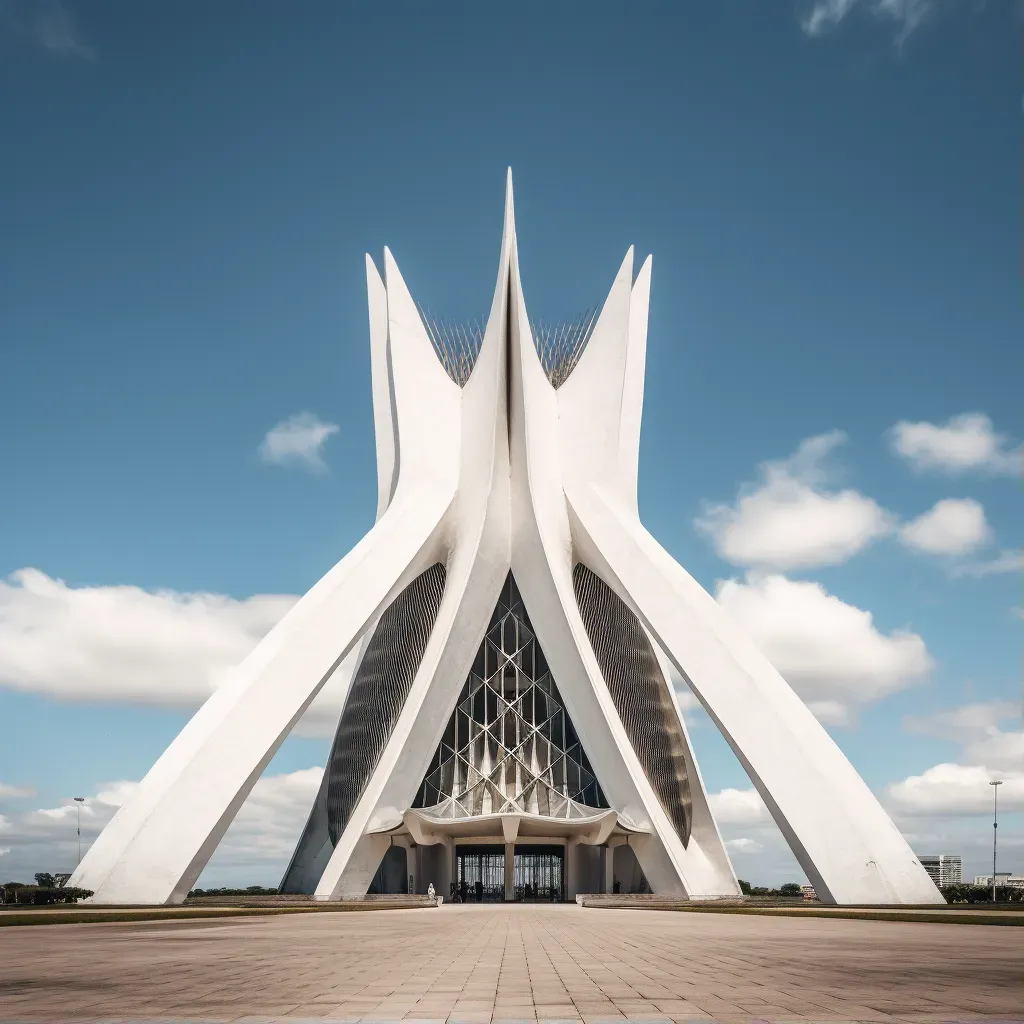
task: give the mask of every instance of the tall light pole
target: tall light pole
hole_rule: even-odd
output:
[[[993,861],[992,884],[992,902],[996,903],[996,885],[997,881],[996,877],[997,861],[997,830],[998,826],[997,813],[997,806],[998,786],[1002,784],[1002,780],[994,780],[989,783],[993,788],[993,795],[994,799],[993,808]]]
[[[78,866],[80,866],[81,860],[81,816],[81,807],[84,802],[85,798],[77,796],[73,798],[76,803],[77,815],[78,856]]]

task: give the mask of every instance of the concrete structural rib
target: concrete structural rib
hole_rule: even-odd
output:
[[[389,250],[384,250],[383,279],[367,256],[374,422],[378,457],[378,520],[363,540],[305,595],[188,723],[90,849],[72,880],[106,903],[173,903],[183,900],[267,763],[326,680],[337,672],[345,698],[330,762],[281,888],[328,900],[356,896],[389,883],[424,891],[428,877],[454,893],[478,867],[476,893],[484,892],[482,850],[504,850],[504,883],[492,886],[497,898],[520,898],[519,867],[544,861],[546,883],[560,897],[623,885],[698,898],[738,894],[738,884],[714,819],[669,676],[670,664],[682,675],[740,759],[823,901],[835,903],[935,903],[943,900],[906,842],[840,750],[773,667],[709,596],[643,529],[636,505],[651,258],[633,278],[633,250],[628,251],[597,317],[538,335],[528,315],[519,269],[512,186],[509,173],[497,281],[484,332],[445,335],[446,346],[472,337],[472,350],[439,353]],[[398,882],[387,882],[397,847],[401,855]]]

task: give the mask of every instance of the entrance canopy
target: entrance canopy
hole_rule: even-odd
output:
[[[456,838],[494,838],[510,844],[520,837],[545,837],[570,839],[585,845],[602,845],[614,834],[623,835],[648,833],[647,829],[632,825],[613,809],[602,810],[592,809],[594,813],[587,817],[569,819],[519,813],[507,813],[484,815],[471,818],[451,818],[434,814],[432,808],[424,809],[412,808],[405,812],[400,826],[379,829],[381,833],[396,835],[409,833],[417,844],[428,845]]]

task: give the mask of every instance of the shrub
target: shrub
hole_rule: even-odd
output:
[[[93,895],[93,891],[75,887],[58,887],[26,884],[11,882],[0,887],[1,902],[7,904],[34,905],[38,906],[59,903],[76,903],[78,899],[86,898]]]
[[[992,886],[978,886],[967,883],[958,883],[940,887],[940,891],[949,904],[979,904],[992,902]],[[1011,886],[996,886],[996,902],[1024,902],[1024,889]]]

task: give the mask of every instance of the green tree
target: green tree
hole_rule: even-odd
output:
[[[796,883],[786,883],[780,887],[779,892],[781,896],[797,896],[801,895],[801,886]]]
[[[24,887],[24,883],[13,881],[9,881],[0,885],[0,903],[13,904],[17,902],[17,891]]]
[[[940,890],[943,896],[949,904],[983,904],[992,902],[992,886],[979,886],[968,883],[957,883],[942,886]],[[996,902],[1024,902],[1024,889],[1010,886],[997,886],[996,893]]]
[[[740,887],[742,894],[747,896],[751,895],[751,887],[750,883],[742,879],[738,879],[738,883]]]

